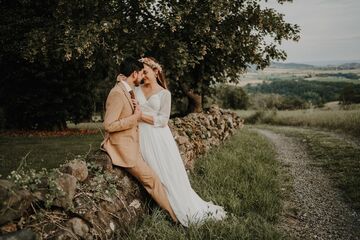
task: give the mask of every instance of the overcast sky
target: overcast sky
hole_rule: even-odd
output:
[[[272,7],[285,14],[286,21],[298,24],[301,28],[301,38],[299,42],[284,42],[282,48],[287,51],[288,57],[287,62],[302,62],[307,63],[341,61],[360,60],[360,0],[295,0],[291,3],[286,3],[282,5],[278,4],[275,0],[269,0],[266,5]]]

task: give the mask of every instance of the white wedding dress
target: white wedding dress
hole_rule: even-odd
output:
[[[169,200],[175,214],[182,225],[187,226],[191,223],[192,224],[202,223],[206,219],[220,220],[226,218],[226,213],[222,207],[215,205],[210,202],[206,202],[199,197],[192,188],[189,181],[183,162],[176,143],[172,134],[167,124],[169,119],[171,108],[171,95],[169,91],[164,89],[146,99],[140,86],[135,89],[135,94],[143,113],[154,117],[154,125],[149,124],[142,122],[139,125],[140,139],[140,145],[141,153],[144,159],[157,174],[160,178],[167,191]]]

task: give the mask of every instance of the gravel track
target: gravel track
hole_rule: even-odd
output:
[[[289,197],[284,203],[284,210],[280,222],[280,228],[294,239],[349,239],[353,240],[360,239],[360,217],[343,200],[339,191],[332,186],[330,181],[322,170],[317,167],[311,166],[311,160],[307,154],[305,146],[295,139],[267,130],[259,129],[254,130],[264,136],[274,144],[279,160],[285,168],[292,178],[292,191],[289,192]]]

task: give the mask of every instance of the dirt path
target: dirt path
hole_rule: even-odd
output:
[[[295,239],[360,239],[360,218],[343,200],[338,190],[331,186],[331,183],[324,173],[318,168],[311,166],[311,162],[304,146],[298,140],[274,133],[268,130],[258,129],[254,130],[269,139],[274,145],[277,151],[279,160],[293,179],[292,188],[288,201],[284,203],[284,213],[280,224],[282,229]]]

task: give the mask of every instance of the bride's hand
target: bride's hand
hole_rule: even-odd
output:
[[[137,120],[137,121],[141,121],[142,114],[141,110],[137,107],[136,109],[135,107],[134,115],[136,116]]]

